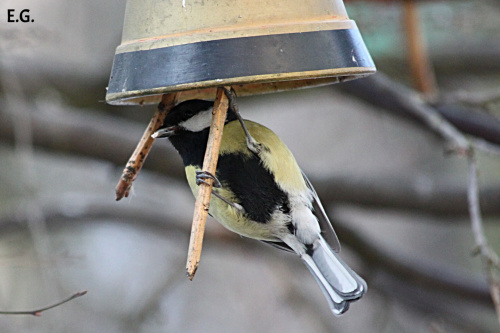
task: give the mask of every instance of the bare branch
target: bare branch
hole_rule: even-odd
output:
[[[416,92],[390,79],[380,72],[369,77],[358,80],[349,81],[337,86],[340,90],[357,97],[392,114],[412,120],[439,135],[462,150],[467,151],[468,144],[463,134],[458,131],[486,140],[492,143],[500,145],[500,120],[493,116],[477,110],[458,105],[449,105],[441,104],[434,107],[424,102]]]
[[[419,211],[426,214],[443,215],[448,217],[460,215],[465,216],[469,215],[467,196],[467,188],[465,184],[452,183],[433,177],[422,179],[413,175],[405,176],[394,175],[369,179],[344,175],[334,175],[327,177],[311,178],[320,197],[325,205],[347,203],[372,207],[384,207],[401,210]],[[481,207],[483,214],[496,215],[500,214],[500,183],[484,185],[480,192],[481,198]],[[441,223],[456,223],[456,219],[441,219]]]
[[[7,315],[29,315],[38,316],[38,317],[42,315],[42,312],[49,310],[64,304],[71,301],[76,298],[80,297],[86,294],[88,292],[86,291],[81,291],[83,292],[78,292],[74,294],[68,298],[59,302],[36,310],[26,311],[0,311],[0,314]]]
[[[477,163],[474,156],[476,149],[485,149],[491,153],[497,153],[497,147],[491,148],[492,144],[484,145],[483,142],[473,141],[468,141],[466,137],[454,126],[450,123],[433,108],[427,105],[420,99],[416,93],[392,81],[388,78],[380,74],[372,77],[372,85],[367,96],[365,91],[363,97],[369,96],[372,99],[381,101],[377,93],[382,93],[385,99],[389,99],[399,107],[403,108],[404,112],[425,124],[428,128],[437,133],[451,145],[452,150],[461,155],[468,156],[469,168],[468,205],[472,228],[478,251],[485,265],[485,269],[489,284],[491,296],[493,300],[499,321],[500,323],[500,282],[495,275],[494,269],[498,267],[498,260],[497,256],[492,249],[488,247],[483,227],[479,199],[479,187],[477,179]],[[385,106],[389,106],[388,109],[393,110],[394,106],[390,106],[389,102],[386,100],[381,103]],[[481,138],[488,140],[489,138],[481,135]],[[498,136],[500,131],[496,131]]]
[[[335,227],[343,243],[354,251],[370,268],[370,272],[382,271],[398,279],[409,280],[416,285],[434,290],[444,291],[474,300],[489,302],[489,292],[488,287],[483,279],[471,277],[461,271],[455,270],[451,267],[431,265],[425,262],[405,257],[392,251],[386,251],[372,240],[350,226],[350,222],[337,216],[333,216],[333,221],[337,221]],[[118,210],[116,206],[105,203],[103,199],[93,196],[85,196],[87,204],[84,209],[79,210],[79,214],[67,214],[67,207],[63,208],[59,201],[48,202],[42,207],[45,220],[52,226],[58,223],[66,225],[72,221],[75,223],[108,220],[130,223],[141,227],[160,228],[171,234],[176,232],[180,235],[185,235],[190,226],[185,223],[184,217],[175,215],[171,212],[159,213],[158,209],[149,207],[145,209],[143,203],[133,201],[130,205],[120,206]],[[222,234],[216,231],[206,230],[207,236],[211,239],[215,239],[220,243],[222,239],[229,246],[234,243],[238,246],[251,246],[253,250],[258,250],[253,240],[247,240],[229,232]],[[7,216],[0,216],[0,228],[4,229],[14,225],[21,226],[27,219],[26,213],[21,208]],[[268,247],[261,250],[269,251]],[[149,201],[144,197],[145,202]]]
[[[441,98],[441,100],[447,103],[458,103],[477,107],[477,106],[485,108],[489,103],[495,103],[500,101],[500,90],[488,91],[477,91],[475,92],[465,91],[457,91],[446,95]]]
[[[448,104],[440,103],[435,105],[435,110],[443,116],[447,121],[451,123],[459,130],[474,137],[490,142],[492,144],[500,145],[500,119],[491,114],[477,108],[458,105],[456,104]]]
[[[0,109],[0,139],[14,142],[13,123],[13,116],[11,112],[21,112],[28,117],[33,129],[33,144],[37,146],[74,154],[89,156],[111,162],[117,165],[123,165],[127,161],[144,131],[144,125],[125,120],[118,117],[113,117],[101,114],[89,109],[72,109],[68,106],[49,106],[45,109],[40,109],[25,103],[27,109],[19,110],[20,109],[11,110],[6,108]],[[165,156],[178,156],[177,152],[170,145],[163,144],[154,146],[153,151],[149,156],[145,166],[151,170],[162,172],[168,170],[169,174],[183,179],[185,174],[179,159],[171,158],[165,158]],[[0,99],[0,105],[4,104],[4,100]]]
[[[387,251],[382,248],[358,231],[351,227],[349,222],[337,216],[332,220],[336,221],[335,226],[340,238],[344,244],[353,249],[370,268],[371,273],[379,268],[395,276],[399,279],[405,280],[424,287],[457,294],[473,299],[485,301],[489,296],[489,291],[484,281],[466,276],[464,273],[442,265],[432,265],[426,262],[403,257],[391,251]]]
[[[495,144],[492,144],[484,140],[475,138],[470,138],[470,140],[477,151],[480,151],[491,155],[495,155],[500,156],[500,146]]]
[[[345,91],[376,104],[401,115],[405,115],[418,120],[424,124],[451,144],[453,150],[463,154],[467,153],[470,148],[470,144],[461,132],[460,132],[424,101],[420,97],[417,93],[401,84],[396,82],[379,72],[376,74],[358,81],[365,81],[361,83],[346,83],[347,87]]]
[[[495,274],[495,268],[499,268],[498,258],[496,254],[488,245],[483,226],[479,202],[479,192],[477,163],[474,154],[471,154],[468,159],[469,165],[469,179],[468,198],[472,229],[478,251],[477,251],[483,261],[493,303],[500,323],[500,282]]]
[[[30,118],[33,128],[33,141],[35,145],[73,154],[82,154],[108,161],[118,165],[123,165],[143,132],[143,124],[131,122],[115,117],[103,116],[89,110],[80,110],[44,112],[40,110],[23,110]],[[418,210],[433,214],[460,215],[468,214],[467,205],[467,191],[466,187],[445,183],[435,179],[432,180],[432,187],[424,191],[418,185],[419,179],[391,177],[374,179],[356,178],[348,176],[333,176],[327,179],[310,179],[316,184],[316,189],[324,202],[349,202],[362,205],[390,207],[395,209]],[[169,144],[159,144],[154,146],[154,152],[149,155],[145,168],[161,173],[168,172],[169,176],[184,180],[185,174],[179,159],[164,157],[178,155]],[[488,184],[480,191],[482,214],[500,214],[500,184]],[[13,140],[13,121],[5,108],[0,114],[0,139]],[[473,144],[478,150],[493,153],[500,150],[497,146],[478,139],[473,139]]]
[[[475,237],[476,245],[484,256],[488,256],[487,249],[487,242],[484,233],[479,203],[479,189],[477,175],[477,163],[475,159],[474,155],[471,154],[468,159],[469,167],[469,175],[468,196],[469,210],[471,219],[472,229],[473,233]]]

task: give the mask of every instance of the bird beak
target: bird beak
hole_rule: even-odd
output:
[[[158,138],[162,138],[169,137],[175,135],[179,131],[180,127],[178,126],[172,126],[170,127],[162,128],[158,130],[151,135],[151,137],[155,139]]]

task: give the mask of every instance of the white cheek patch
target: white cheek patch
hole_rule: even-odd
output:
[[[200,112],[194,116],[183,122],[179,123],[179,125],[189,131],[193,132],[197,132],[201,131],[206,128],[210,127],[212,119],[212,112],[213,108],[208,109],[208,110]]]

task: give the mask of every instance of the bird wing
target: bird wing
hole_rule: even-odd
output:
[[[313,186],[303,171],[301,170],[302,174],[307,186],[311,191],[313,195],[313,210],[318,220],[321,230],[323,237],[331,248],[336,252],[340,252],[340,243],[331,223],[314,188]]]
[[[286,243],[282,242],[265,241],[261,241],[278,249],[293,253],[295,253],[292,248],[289,247]]]

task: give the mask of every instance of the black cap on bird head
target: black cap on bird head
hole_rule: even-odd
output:
[[[212,116],[213,102],[204,100],[195,99],[191,100],[185,101],[175,106],[167,115],[162,126],[153,135],[154,138],[160,138],[169,137],[177,134],[181,131],[185,131],[198,132],[210,127]],[[235,117],[230,115],[230,114],[234,113],[228,111],[226,122]]]

